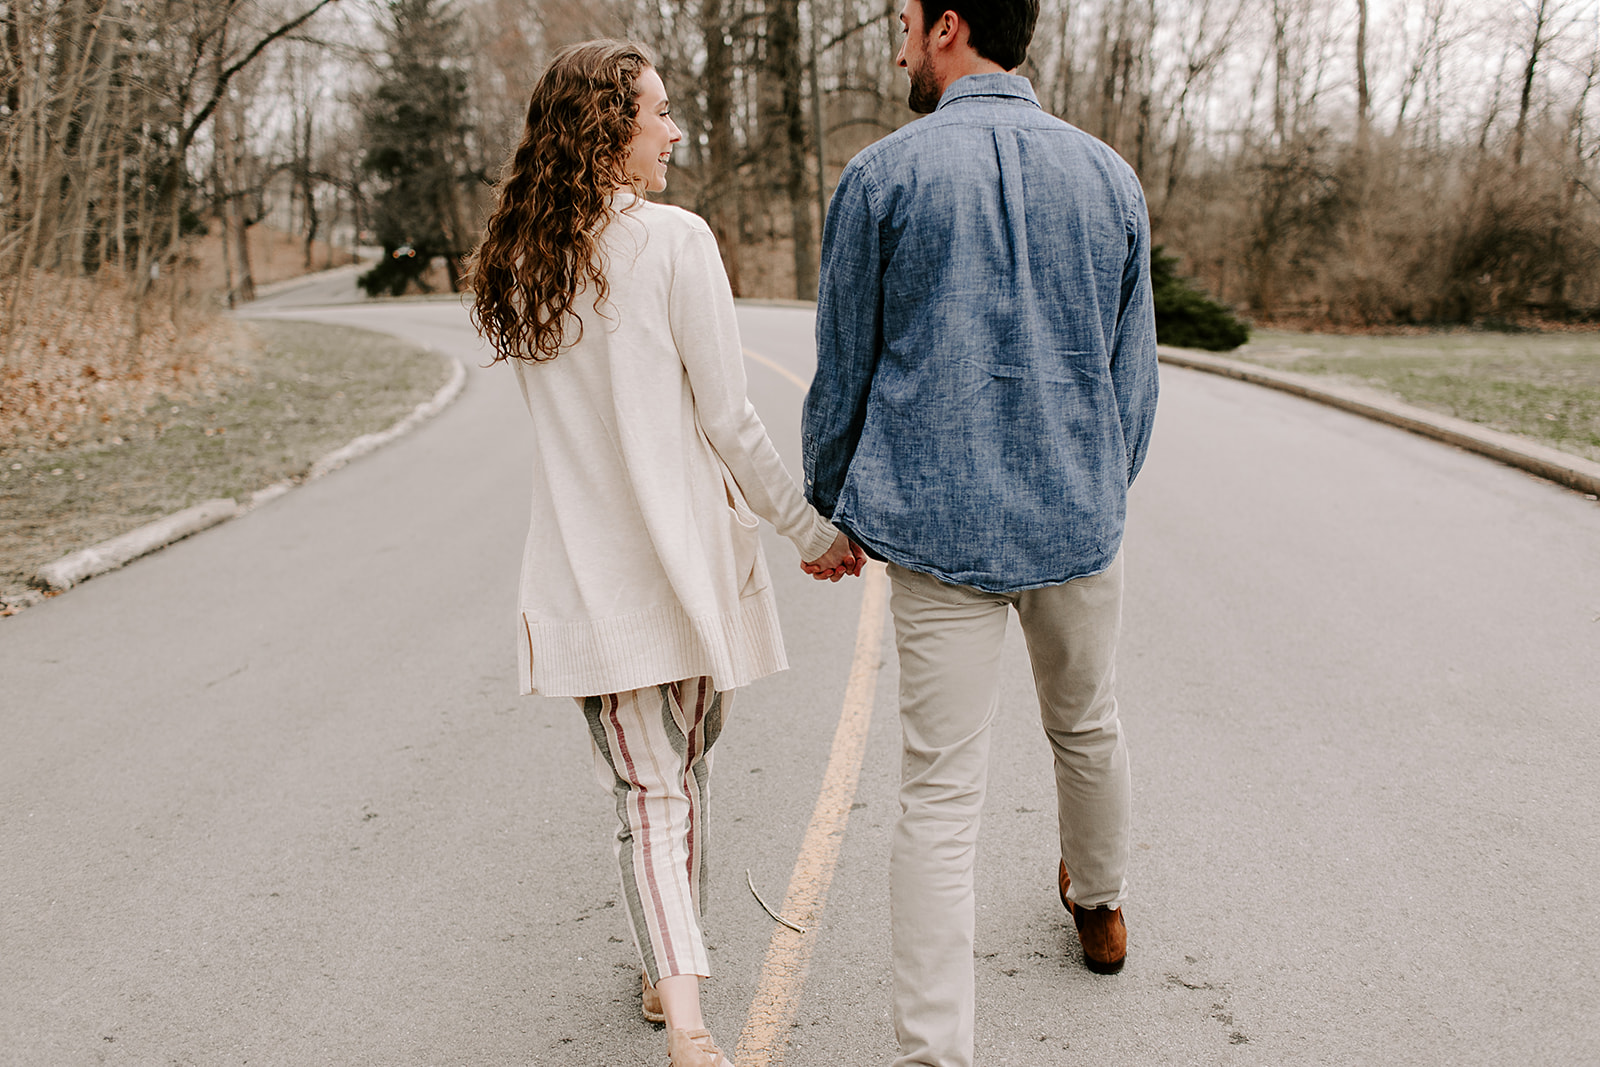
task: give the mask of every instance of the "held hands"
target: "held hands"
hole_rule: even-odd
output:
[[[867,559],[863,550],[841,532],[836,535],[833,543],[825,554],[815,560],[801,563],[802,569],[816,579],[836,582],[845,575],[858,576]]]

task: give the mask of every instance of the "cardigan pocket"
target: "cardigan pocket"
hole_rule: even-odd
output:
[[[727,511],[728,533],[734,568],[733,586],[736,597],[742,600],[760,593],[770,585],[770,579],[762,559],[759,536],[760,518],[750,506],[733,473],[706,433],[696,412],[695,425],[697,437],[722,480]]]
[[[755,592],[757,562],[759,555],[759,518],[751,508],[726,465],[718,456],[717,464],[722,476],[731,523],[731,536],[735,568],[735,586],[741,597]]]

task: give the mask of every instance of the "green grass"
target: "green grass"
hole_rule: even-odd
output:
[[[264,321],[250,325],[261,341],[256,351],[220,373],[218,385],[205,396],[157,399],[139,417],[108,424],[64,445],[0,447],[0,608],[21,596],[42,564],[205,500],[226,496],[241,500],[274,482],[303,475],[316,460],[354,438],[392,425],[444,384],[449,368],[437,355],[379,334],[333,326]]]
[[[1262,329],[1254,331],[1250,343],[1230,353],[1231,357],[1305,374],[1325,375],[1373,387],[1418,406],[1524,436],[1577,455],[1600,461],[1600,333],[1501,333],[1466,331],[1390,336],[1304,334]]]

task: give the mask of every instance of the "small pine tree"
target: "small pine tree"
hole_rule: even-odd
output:
[[[1210,298],[1177,273],[1177,259],[1158,246],[1152,250],[1152,283],[1158,343],[1174,346],[1219,351],[1233,350],[1249,340],[1249,328],[1224,305]]]
[[[468,249],[470,236],[463,231],[463,187],[475,179],[467,166],[468,77],[461,65],[459,19],[446,0],[389,0],[384,26],[385,54],[378,81],[363,104],[364,151],[361,167],[377,180],[372,222],[385,257],[359,281],[372,296],[383,290],[398,295],[414,280],[418,280],[433,256],[445,256],[452,290],[458,287],[458,260]]]

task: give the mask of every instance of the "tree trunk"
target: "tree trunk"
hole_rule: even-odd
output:
[[[190,113],[194,83],[193,72],[180,80],[176,103],[178,121],[169,158],[163,167],[157,191],[154,215],[158,225],[165,220],[161,249],[154,251],[145,248],[159,233],[154,225],[141,239],[140,270],[135,280],[136,298],[143,299],[151,280],[149,268],[159,255],[177,245],[180,234],[181,203],[187,153],[199,131],[212,119],[216,111],[226,100],[232,79],[247,68],[273,43],[298,29],[325,7],[338,0],[315,0],[303,12],[288,19],[260,37],[243,55],[218,71],[208,88],[204,101]],[[193,45],[197,65],[215,52],[221,55],[231,16],[237,5],[230,3],[213,13],[214,22],[198,33]]]
[[[116,178],[115,210],[110,224],[116,255],[117,269],[125,274],[128,268],[126,233],[128,213],[127,194],[128,190],[126,137],[118,137],[115,156]],[[132,113],[131,89],[125,80],[123,87],[120,115],[123,123],[127,123]]]
[[[739,263],[740,255],[740,225],[738,213],[738,178],[734,160],[732,82],[734,73],[728,0],[703,0],[701,8],[701,29],[706,51],[704,79],[710,172],[705,186],[709,200],[708,220],[717,239],[731,287],[735,295],[741,295]]]
[[[328,235],[324,260],[324,269],[330,269],[337,265],[335,261],[336,255],[335,242],[342,217],[342,198],[338,185],[332,185],[332,214],[329,220]]]
[[[110,27],[119,14],[120,0],[106,0],[96,17],[88,40],[83,42],[84,59],[81,95],[84,100],[77,122],[75,159],[72,168],[76,176],[66,210],[68,242],[67,258],[72,274],[81,275],[98,264],[89,263],[91,243],[96,241],[100,227],[96,209],[105,191],[104,141],[117,39]],[[96,260],[103,253],[96,250]]]
[[[1054,87],[1054,113],[1062,118],[1071,113],[1074,83],[1074,57],[1068,32],[1070,24],[1070,9],[1064,6],[1059,19],[1057,50],[1057,70]]]
[[[227,148],[224,138],[224,124],[220,112],[212,124],[216,141],[212,158],[212,190],[213,212],[218,226],[225,286],[225,298],[228,308],[236,308],[233,265],[232,234],[227,222],[228,187],[224,177],[224,158]]]
[[[1138,99],[1136,114],[1134,170],[1143,178],[1147,176],[1147,162],[1151,154],[1153,94],[1151,56],[1154,50],[1158,15],[1155,0],[1149,0],[1145,8],[1142,40],[1132,67],[1135,74]]]
[[[1356,42],[1357,124],[1356,149],[1358,156],[1365,157],[1369,148],[1371,113],[1371,98],[1367,64],[1368,0],[1356,0],[1358,13]]]
[[[1440,38],[1445,5],[1444,0],[1429,0],[1425,12],[1421,38],[1414,57],[1400,88],[1393,135],[1397,139],[1404,131],[1408,108],[1440,46]]]
[[[1189,121],[1187,109],[1188,88],[1186,85],[1177,103],[1177,116],[1168,155],[1168,168],[1163,196],[1161,201],[1160,212],[1164,213],[1167,206],[1173,202],[1179,188],[1184,160],[1183,154],[1189,134]]]
[[[813,133],[817,166],[816,196],[817,200],[817,219],[819,230],[825,223],[829,199],[826,164],[826,151],[827,133],[824,115],[823,95],[821,85],[821,53],[819,45],[820,20],[821,16],[818,0],[810,0],[808,12],[810,65],[810,87]]]
[[[1548,40],[1546,36],[1551,13],[1549,0],[1539,0],[1534,16],[1533,34],[1522,76],[1518,113],[1513,136],[1513,164],[1520,167],[1523,161],[1527,123],[1531,105],[1533,85],[1540,55]]]
[[[797,0],[769,0],[766,23],[767,68],[778,89],[772,98],[777,112],[768,116],[769,126],[777,143],[772,158],[783,167],[783,186],[788,201],[795,276],[794,294],[797,299],[814,300],[816,296],[816,258],[807,175],[807,142]]]
[[[316,193],[312,162],[313,112],[308,105],[301,116],[303,124],[298,145],[296,175],[300,194],[304,204],[305,215],[304,219],[303,262],[306,271],[314,270],[314,246],[318,233],[320,220],[316,204]]]
[[[246,192],[243,170],[243,141],[239,131],[243,119],[233,102],[228,101],[218,108],[213,118],[213,139],[221,159],[220,178],[223,186],[222,209],[219,221],[224,234],[224,253],[228,261],[229,293],[229,307],[254,300],[255,292],[248,233],[249,221],[245,203]]]
[[[1273,12],[1274,36],[1273,40],[1274,70],[1273,143],[1276,148],[1283,149],[1287,142],[1287,93],[1290,78],[1288,28],[1289,12],[1286,0],[1273,0]]]

